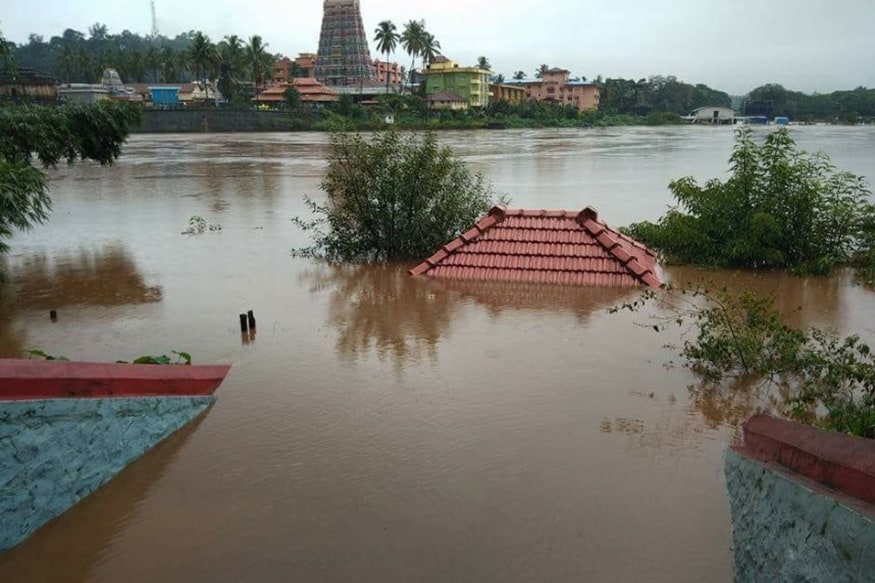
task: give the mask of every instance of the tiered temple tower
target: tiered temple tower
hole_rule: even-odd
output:
[[[340,85],[353,86],[376,78],[376,72],[371,57],[361,15],[359,0],[324,0],[324,10],[315,73],[317,79],[327,85]]]

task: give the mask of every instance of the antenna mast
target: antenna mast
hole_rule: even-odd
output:
[[[151,6],[152,27],[151,31],[151,35],[155,40],[159,36],[159,32],[157,22],[155,0],[151,0],[150,4]]]

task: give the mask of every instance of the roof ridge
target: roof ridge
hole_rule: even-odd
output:
[[[625,250],[620,243],[621,239],[630,243],[654,257],[654,253],[636,241],[631,240],[618,231],[613,229],[598,219],[597,211],[593,207],[587,206],[578,214],[576,221],[585,230],[610,254],[615,258],[635,277],[650,287],[664,287],[653,270],[642,264],[635,255]]]
[[[499,206],[493,206],[485,217],[481,219],[470,229],[444,245],[435,253],[424,261],[410,270],[409,273],[414,276],[422,275],[443,261],[461,248],[473,242],[489,229],[505,220],[506,216],[504,207]]]

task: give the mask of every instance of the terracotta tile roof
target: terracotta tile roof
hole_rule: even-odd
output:
[[[433,255],[410,271],[413,276],[428,274],[433,277],[468,280],[484,280],[581,285],[624,286],[645,285],[658,288],[663,285],[656,273],[655,254],[643,245],[609,227],[599,219],[596,211],[589,206],[581,211],[507,209],[495,207],[471,229],[445,245]]]
[[[431,102],[448,103],[467,103],[467,99],[452,91],[447,90],[445,91],[440,91],[428,96],[427,100]]]

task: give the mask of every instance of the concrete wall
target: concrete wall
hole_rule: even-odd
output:
[[[122,469],[149,449],[206,410],[215,398],[211,396],[187,397],[91,398],[20,401],[0,401],[0,552],[17,545],[41,526],[64,511],[108,481]]]
[[[754,419],[765,432],[758,436],[746,428],[746,443],[728,452],[724,463],[732,518],[736,579],[740,583],[767,581],[829,582],[875,582],[875,504],[826,486],[822,483],[837,476],[842,468],[847,473],[849,466],[835,456],[819,458],[817,450],[833,439],[850,441],[849,452],[866,446],[875,455],[875,442],[824,432],[806,427],[788,427],[784,421],[761,417]],[[868,455],[852,455],[856,477],[839,488],[856,487],[863,483],[875,484],[858,473]],[[783,464],[798,464],[807,468],[796,472]],[[781,459],[793,448],[793,460]],[[763,435],[776,427],[781,431],[773,431],[764,440]],[[811,464],[812,459],[821,459],[822,463]]]
[[[132,130],[136,133],[154,133],[233,132],[286,131],[301,129],[289,115],[283,112],[231,110],[204,108],[203,109],[155,110],[144,110],[142,125]]]

